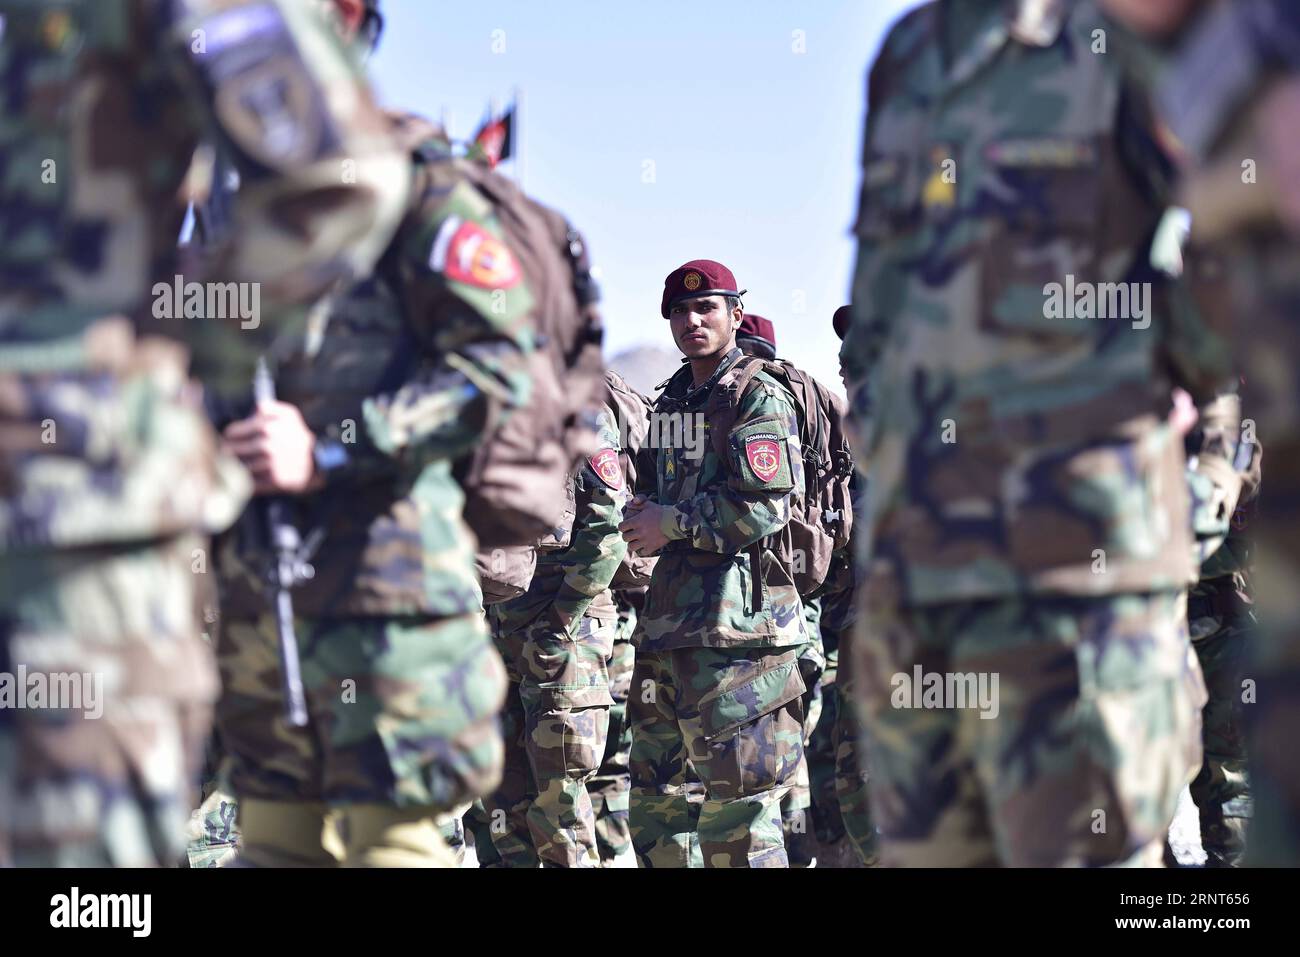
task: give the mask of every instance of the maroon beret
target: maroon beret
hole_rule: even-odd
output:
[[[848,329],[851,319],[851,305],[845,305],[840,307],[834,312],[832,321],[834,331],[842,342]]]
[[[740,296],[746,291],[738,289],[734,276],[728,268],[715,261],[702,259],[688,262],[677,268],[666,277],[661,305],[661,315],[668,319],[670,307],[678,301],[715,295]]]
[[[738,336],[748,336],[766,341],[775,349],[776,345],[774,325],[769,320],[756,314],[745,313],[737,333]]]

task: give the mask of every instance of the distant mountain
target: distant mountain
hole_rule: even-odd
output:
[[[625,350],[609,358],[607,364],[626,379],[637,390],[653,398],[655,386],[672,375],[681,365],[681,357],[679,353],[655,346],[637,346]]]

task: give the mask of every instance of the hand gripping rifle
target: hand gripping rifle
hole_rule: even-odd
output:
[[[305,546],[297,529],[287,518],[285,501],[271,496],[261,503],[266,540],[272,554],[272,560],[267,576],[267,581],[274,593],[274,609],[287,721],[294,727],[304,727],[308,721],[295,631],[291,588],[314,577],[314,569],[307,559],[313,548]],[[265,359],[259,358],[253,380],[253,396],[256,404],[276,399],[275,385]]]

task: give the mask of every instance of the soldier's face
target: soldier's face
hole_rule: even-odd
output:
[[[700,358],[715,354],[733,342],[743,314],[739,307],[728,312],[723,296],[709,296],[675,303],[669,308],[669,320],[673,336],[681,352],[688,358]]]

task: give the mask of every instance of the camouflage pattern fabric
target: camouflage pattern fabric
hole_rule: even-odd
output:
[[[820,680],[822,714],[807,746],[812,802],[812,831],[819,845],[818,866],[859,866],[876,862],[874,831],[867,797],[865,759],[861,752],[862,737],[853,698],[851,643],[855,617],[854,584],[848,555],[836,556],[827,587],[820,600],[823,610],[820,623],[827,664]]]
[[[365,270],[382,252],[406,193],[408,163],[389,139],[362,79],[321,20],[295,2],[86,0],[59,3],[0,1],[0,71],[6,86],[0,120],[0,410],[0,656],[8,666],[96,674],[105,681],[102,720],[61,722],[57,711],[0,715],[2,748],[0,838],[16,864],[171,865],[182,855],[186,811],[216,688],[210,653],[199,641],[198,601],[208,557],[200,533],[229,525],[248,493],[248,481],[234,461],[221,457],[185,377],[188,369],[201,374],[210,393],[247,386],[254,350],[337,282]],[[236,281],[256,290],[259,309],[241,317],[205,306],[166,319],[171,293],[159,294],[154,280],[179,274],[175,246],[184,209],[176,199],[201,135],[220,141],[250,188],[235,241],[201,274],[229,308]],[[303,94],[291,103],[259,94],[288,83]],[[345,183],[337,172],[346,159],[357,174]],[[75,112],[50,110],[50,103],[75,103]],[[237,25],[241,43],[220,42]],[[273,100],[275,116],[258,112]]]
[[[185,860],[186,865],[191,868],[210,868],[227,866],[236,860],[239,846],[239,832],[237,822],[237,804],[232,793],[219,789],[215,789],[205,796],[199,807],[191,816]]]
[[[1175,383],[1204,403],[1229,381],[1226,344],[1186,282],[1170,280],[1149,266],[1151,238],[1169,200],[1171,171],[1146,99],[1112,57],[1093,51],[1103,20],[1094,3],[928,4],[893,27],[871,72],[852,320],[843,345],[858,468],[871,475],[859,550],[866,582],[854,656],[866,732],[871,804],[885,863],[1113,863],[1142,860],[1172,818],[1176,789],[1199,760],[1199,723],[1181,712],[1203,705],[1204,688],[1173,606],[1195,575],[1184,450],[1166,419]],[[974,710],[892,707],[890,678],[898,671],[909,682],[914,665],[1002,680],[999,716],[982,721]],[[1088,722],[1054,722],[1051,713],[1088,706]],[[1104,834],[1087,829],[1093,809],[1107,816]],[[1026,725],[1021,708],[1051,708]],[[1141,649],[1122,647],[1135,634],[1148,635]],[[1063,696],[1048,703],[1039,687]]]
[[[960,5],[929,4],[906,16],[891,31],[871,72],[852,322],[840,353],[848,380],[858,468],[871,468],[861,547],[871,564],[863,571],[872,590],[898,594],[911,605],[1051,592],[1083,595],[1182,588],[1193,579],[1183,450],[1164,422],[1174,379],[1203,401],[1229,379],[1225,343],[1178,287],[1147,267],[1150,240],[1169,194],[1167,161],[1156,147],[1155,127],[1137,91],[1126,85],[1116,58],[1091,51],[1101,16],[1092,3],[971,4],[961,30],[944,18]],[[1088,291],[1107,301],[1088,309]],[[1127,300],[1109,294],[1107,283],[1125,291]]]
[[[496,852],[492,838],[491,820],[484,806],[483,798],[476,800],[460,819],[459,834],[462,842],[467,834],[473,842],[476,859],[480,868],[490,868],[502,866],[501,856]],[[508,744],[510,738],[507,733],[504,737]],[[448,843],[455,849],[454,839]]]
[[[449,812],[491,790],[500,778],[502,757],[497,716],[506,686],[504,670],[479,616],[445,619],[299,619],[295,622],[310,721],[307,728],[294,728],[285,721],[272,617],[253,622],[226,620],[217,651],[224,691],[217,708],[217,721],[231,764],[230,783],[237,797],[286,802],[319,802],[342,811],[359,804],[382,804],[408,808],[429,807],[431,816]]]
[[[1198,642],[1213,693],[1206,720],[1220,726],[1212,749],[1225,761],[1218,773],[1208,761],[1198,782],[1203,789],[1202,815],[1222,806],[1227,834],[1203,818],[1203,839],[1227,851],[1210,855],[1233,860],[1239,823],[1225,808],[1246,809],[1231,794],[1248,786],[1232,772],[1236,747],[1232,723],[1239,716],[1245,727],[1251,761],[1249,787],[1253,802],[1247,862],[1260,867],[1300,865],[1300,766],[1293,754],[1300,723],[1300,599],[1294,584],[1300,574],[1300,307],[1300,245],[1296,241],[1296,164],[1300,156],[1293,133],[1300,113],[1300,60],[1291,41],[1300,25],[1300,9],[1284,0],[1253,0],[1249,3],[1204,4],[1204,21],[1182,35],[1184,43],[1159,83],[1161,111],[1185,149],[1180,200],[1192,215],[1191,249],[1215,251],[1231,281],[1234,362],[1242,375],[1242,401],[1269,452],[1269,476],[1259,502],[1255,567],[1250,583],[1257,596],[1261,632],[1250,651],[1245,675],[1254,682],[1255,702],[1238,711],[1241,689],[1229,687],[1239,663],[1231,634],[1248,623],[1237,612],[1223,617],[1224,641]],[[1246,160],[1256,175],[1243,176]]]
[[[866,633],[873,637],[855,658],[866,733],[872,815],[881,835],[880,854],[885,865],[936,866],[1158,866],[1165,834],[1181,791],[1201,765],[1200,712],[1208,697],[1187,637],[1185,595],[1176,591],[1089,599],[1062,596],[869,611]],[[964,678],[959,687],[944,676]]]
[[[29,697],[26,707],[0,706],[0,738],[5,738],[0,778],[0,843],[7,846],[12,864],[24,867],[122,867],[175,866],[184,854],[186,829],[217,688],[209,647],[198,638],[197,579],[192,564],[205,543],[201,536],[176,536],[161,542],[129,547],[48,550],[20,559],[10,554],[0,555],[0,672],[15,682],[9,691]],[[50,696],[38,703],[29,693],[46,685]]]
[[[867,867],[879,863],[879,844],[871,811],[867,751],[867,739],[857,708],[857,689],[854,677],[852,629],[842,633],[847,640],[841,640],[836,685],[837,716],[831,730],[831,741],[834,757],[834,791],[841,825],[860,862]]]
[[[804,602],[805,627],[811,639],[798,649],[797,658],[806,690],[803,698],[804,756],[797,771],[792,788],[782,801],[781,810],[787,853],[791,867],[809,867],[815,860],[814,835],[811,825],[812,783],[808,746],[823,713],[823,700],[821,680],[827,664],[820,630],[821,602],[814,598]]]
[[[1244,724],[1245,702],[1255,700],[1244,679],[1257,627],[1251,581],[1258,493],[1261,483],[1262,448],[1257,436],[1244,443],[1240,441],[1243,423],[1238,395],[1220,395],[1201,412],[1195,431],[1189,437],[1189,472],[1200,579],[1190,589],[1188,601],[1188,629],[1205,680],[1208,700],[1202,712],[1203,762],[1189,789],[1199,811],[1202,843],[1210,867],[1240,866],[1244,859],[1247,824],[1252,815]]]
[[[474,573],[474,540],[463,520],[464,493],[452,474],[452,463],[528,399],[526,361],[534,343],[525,319],[533,301],[486,198],[473,190],[441,131],[416,117],[394,113],[387,118],[394,137],[415,156],[415,189],[381,269],[340,295],[296,337],[282,337],[275,350],[280,400],[296,405],[315,434],[343,445],[348,464],[327,474],[324,489],[293,500],[294,518],[304,533],[326,532],[312,560],[316,575],[294,594],[295,611],[305,620],[304,682],[318,680],[317,695],[352,691],[354,706],[321,700],[312,711],[313,731],[291,733],[283,755],[262,753],[284,721],[263,696],[275,688],[271,636],[264,619],[251,623],[266,603],[262,587],[267,552],[252,515],[222,544],[223,600],[232,632],[220,653],[227,692],[219,717],[235,762],[232,782],[239,799],[322,804],[344,810],[339,830],[345,845],[364,828],[382,836],[386,813],[393,828],[415,828],[426,848],[446,841],[428,834],[429,827],[450,828],[457,845],[445,860],[463,857],[461,835],[448,815],[489,792],[501,779],[502,748],[496,716],[505,688],[504,670],[481,618],[482,595]]]
[[[794,649],[732,648],[685,648],[649,653],[638,647],[628,708],[632,725],[630,822],[634,847],[641,867],[787,867],[788,861],[782,833],[780,801],[793,785],[803,752],[802,697],[805,692]],[[692,807],[690,777],[692,766],[704,788],[703,801]]]
[[[629,766],[632,730],[627,711],[627,706],[635,660],[635,649],[630,636],[635,626],[636,612],[631,605],[619,602],[620,617],[616,629],[612,654],[607,665],[612,703],[609,712],[609,723],[604,754],[598,772],[586,783],[593,810],[596,843],[602,866],[611,867],[630,858],[632,849],[629,815],[631,780]]]
[[[512,678],[505,714],[507,772],[497,790],[484,798],[484,809],[496,819],[504,811],[506,827],[492,826],[493,841],[505,867],[599,867],[594,815],[586,783],[597,771],[605,751],[611,701],[607,662],[613,651],[615,621],[586,616],[570,634],[558,633],[548,624],[495,638]]]
[[[510,668],[512,682],[507,719],[507,770],[501,787],[484,804],[489,812],[505,812],[505,826],[492,829],[498,852],[507,866],[599,867],[595,816],[587,783],[597,774],[607,747],[611,681],[608,670],[618,619],[609,586],[628,549],[617,528],[629,493],[619,463],[619,433],[611,411],[600,408],[597,451],[572,477],[574,508],[571,527],[563,547],[540,549],[530,589],[520,597],[492,606],[490,613],[495,640]]]
[[[727,443],[731,461],[720,459],[703,413],[717,389],[725,388],[742,352],[733,348],[706,382],[694,387],[688,365],[667,382],[655,412],[675,416],[696,447],[665,442],[656,451],[655,501],[666,507],[663,532],[669,540],[655,566],[636,633],[637,657],[628,710],[633,729],[630,812],[633,843],[641,866],[787,867],[779,802],[793,785],[803,750],[802,683],[794,647],[808,643],[801,602],[789,569],[782,567],[762,540],[781,531],[791,516],[791,498],[803,484],[797,413],[790,394],[765,373],[758,373],[740,398]],[[767,443],[776,453],[775,468],[756,471],[750,444]],[[702,802],[688,778],[692,764],[704,791]]]
[[[417,117],[394,113],[388,118],[395,137],[415,154],[417,187],[382,269],[334,299],[328,312],[313,318],[301,337],[282,337],[275,350],[278,398],[298,407],[314,434],[343,444],[350,462],[329,477],[323,490],[293,498],[295,524],[305,532],[318,527],[327,531],[313,559],[316,575],[294,592],[295,611],[310,617],[394,615],[448,617],[477,613],[483,599],[473,568],[475,544],[462,517],[466,495],[451,475],[451,463],[527,400],[529,385],[525,364],[534,344],[526,319],[532,300],[488,202],[469,187],[442,131]],[[261,587],[265,554],[253,529],[244,528],[222,550],[225,613],[253,617],[265,602]],[[495,257],[496,270],[465,271],[445,250],[465,246]]]
[[[1258,625],[1246,577],[1240,574],[1201,581],[1189,592],[1188,615],[1191,638],[1206,684],[1208,700],[1202,712],[1203,763],[1190,786],[1191,797],[1199,809],[1201,840],[1210,867],[1239,866],[1244,860],[1247,827],[1252,813],[1243,713],[1246,708],[1244,682]]]
[[[859,523],[855,522],[853,539],[845,551],[835,556],[820,601],[822,606],[821,629],[828,665],[823,677],[823,717],[811,743],[814,820],[818,840],[830,850],[826,858],[843,861],[848,855],[834,852],[841,837],[852,847],[853,857],[859,865],[871,866],[878,862],[876,838],[869,807],[864,737],[855,706],[852,645],[857,626],[860,583],[854,569],[861,566],[855,559]],[[857,475],[851,489],[855,512],[860,514],[862,477]]]
[[[838,683],[838,655],[828,656],[828,665],[819,682],[821,701],[821,716],[805,748],[809,770],[811,829],[818,842],[824,845],[833,844],[846,837],[835,793],[835,753],[832,733],[841,708]]]
[[[797,413],[791,395],[766,373],[758,373],[742,399],[729,440],[732,462],[721,462],[704,428],[694,426],[715,386],[722,387],[741,352],[735,348],[707,383],[691,389],[689,366],[672,377],[656,404],[656,412],[675,415],[694,433],[702,448],[675,447],[666,441],[658,450],[655,500],[666,507],[664,534],[670,539],[655,565],[638,634],[638,651],[661,651],[694,647],[780,647],[800,645],[807,641],[799,596],[788,569],[781,567],[761,541],[780,531],[790,519],[790,499],[803,484]],[[780,455],[777,469],[766,479],[757,474],[745,456],[747,445],[771,435]]]
[[[0,156],[32,175],[5,177],[0,210],[6,242],[0,245],[0,333],[7,371],[116,367],[126,372],[147,356],[118,340],[82,339],[103,316],[128,315],[144,330],[194,345],[196,365],[210,390],[246,391],[256,353],[298,308],[368,269],[385,247],[407,194],[409,163],[395,146],[355,64],[313,6],[290,0],[71,0],[56,4],[26,0],[4,0],[0,62],[8,84]],[[239,206],[238,232],[201,274],[182,277],[257,284],[264,316],[163,316],[155,280],[172,281],[177,266],[176,241],[185,209],[176,200],[201,137],[216,139],[239,172],[249,199]],[[56,115],[49,103],[84,103],[74,117]],[[290,84],[302,94],[287,103],[280,95],[258,96]],[[158,481],[156,495],[174,495],[171,483]],[[345,160],[354,176],[338,175]]]

